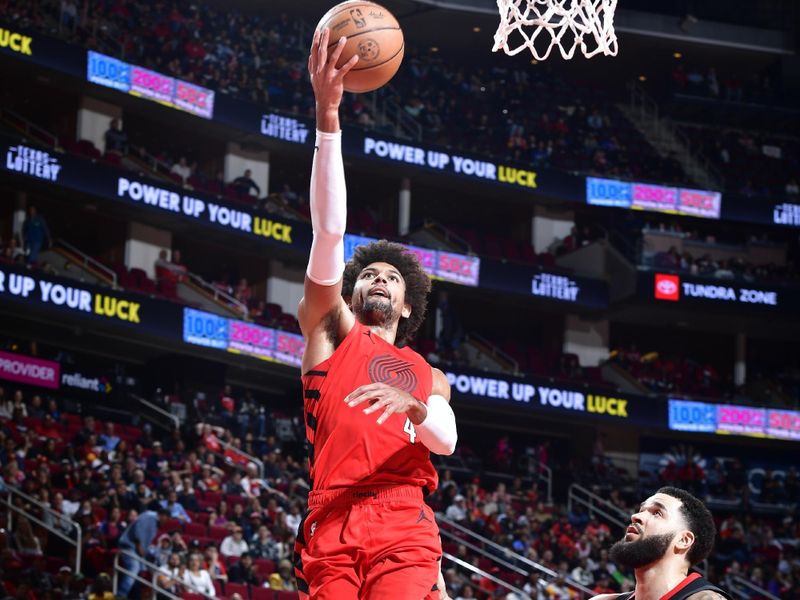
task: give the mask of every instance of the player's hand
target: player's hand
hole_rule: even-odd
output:
[[[367,407],[363,409],[364,414],[371,414],[383,410],[377,421],[380,426],[393,414],[408,414],[413,424],[420,424],[427,415],[427,411],[422,403],[406,392],[383,383],[374,383],[361,386],[345,397],[344,402],[352,408],[365,403],[370,403]]]
[[[340,68],[336,69],[336,64],[340,57],[346,42],[346,37],[341,37],[329,53],[330,30],[326,28],[320,31],[315,31],[308,61],[308,68],[312,86],[315,95],[317,111],[338,110],[344,91],[344,77],[358,61],[358,55],[356,54]]]

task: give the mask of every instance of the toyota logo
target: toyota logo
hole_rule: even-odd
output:
[[[659,292],[664,295],[673,295],[677,293],[677,285],[671,280],[663,279],[657,282],[657,288]]]

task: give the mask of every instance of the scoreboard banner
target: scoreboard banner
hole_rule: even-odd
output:
[[[720,192],[704,190],[689,189],[635,182],[631,182],[593,177],[586,177],[586,202],[591,205],[623,208],[705,218],[719,219],[722,205],[722,196]]]
[[[773,312],[796,313],[800,312],[800,287],[787,285],[766,284],[758,282],[748,282],[740,280],[715,278],[703,278],[689,275],[654,271],[639,272],[637,285],[639,297],[643,300],[656,302],[662,306],[695,307],[715,310],[727,308],[750,313],[759,312]]]
[[[756,198],[737,194],[583,176],[571,173],[536,168],[529,164],[466,153],[422,143],[412,142],[347,126],[343,141],[343,152],[349,159],[362,159],[400,168],[410,175],[426,172],[549,197],[560,201],[630,209],[662,212],[679,215],[800,228],[800,203],[780,196]],[[123,93],[130,94],[290,146],[313,147],[315,125],[312,119],[297,115],[265,110],[262,105],[237,99],[194,84],[167,76],[98,52],[88,51],[53,38],[0,22],[0,54],[35,63]]]
[[[168,214],[277,246],[301,249],[306,253],[311,244],[311,230],[309,224],[276,217],[272,214],[228,203],[219,198],[148,179],[135,173],[64,154],[55,154],[37,147],[20,143],[9,137],[0,135],[0,154],[3,158],[0,170],[40,180],[80,192],[157,212]]]
[[[667,427],[667,405],[663,400],[649,397],[624,394],[608,389],[576,386],[541,378],[494,375],[469,370],[445,368],[445,373],[449,381],[454,399],[463,398],[469,400],[518,408],[571,419],[575,417],[615,424],[657,428],[662,429]]]
[[[213,119],[215,92],[201,86],[175,78],[93,51],[88,51],[86,63],[86,79],[93,83],[177,109],[182,110],[206,119]]]
[[[10,23],[0,21],[0,55],[5,55],[37,64],[41,66],[62,72],[75,77],[82,78],[85,71],[86,57],[86,51],[78,47],[36,32],[28,31]]]
[[[549,270],[533,266],[524,266],[491,259],[484,259],[479,286],[524,295],[556,305],[566,306],[570,305],[593,310],[609,308],[609,293],[607,283],[603,280],[577,276],[571,273],[559,271],[555,269]]]
[[[26,308],[51,310],[100,323],[117,326],[169,338],[180,339],[180,323],[181,307],[175,303],[152,299],[146,296],[94,286],[73,280],[9,266],[0,266],[0,300],[16,302],[20,307],[20,315]]]
[[[287,248],[306,256],[312,240],[312,231],[309,223],[281,218],[269,213],[228,203],[216,197],[142,177],[135,173],[73,156],[48,151],[0,134],[0,170],[153,212],[169,215],[278,247]],[[527,265],[480,258],[476,256],[406,245],[407,250],[415,254],[431,277],[452,283],[528,295],[554,302],[590,308],[604,308],[608,306],[607,284],[603,281],[546,271]],[[358,245],[372,242],[377,238],[345,234],[346,261]]]
[[[224,317],[196,309],[184,308],[183,315],[183,340],[187,343],[248,356],[259,359],[295,367],[300,367],[305,345],[304,339],[301,335],[252,323]]]
[[[713,404],[704,402],[675,399],[669,399],[669,429],[676,431],[698,432],[725,435],[735,435],[786,440],[800,440],[800,411],[787,410],[727,404]]]
[[[0,379],[51,389],[57,389],[59,385],[60,364],[56,362],[9,352],[0,351]]]

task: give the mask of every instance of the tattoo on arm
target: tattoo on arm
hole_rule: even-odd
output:
[[[726,600],[724,596],[716,592],[709,590],[704,590],[691,595],[686,600]]]

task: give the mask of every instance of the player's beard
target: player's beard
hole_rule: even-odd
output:
[[[641,536],[636,540],[628,542],[624,538],[615,543],[608,552],[611,560],[624,566],[636,569],[660,560],[667,552],[675,536],[674,532],[659,535]]]
[[[395,320],[395,315],[390,298],[374,297],[368,297],[361,303],[354,303],[353,310],[356,316],[361,323],[365,325],[376,325],[382,327],[388,327]]]

